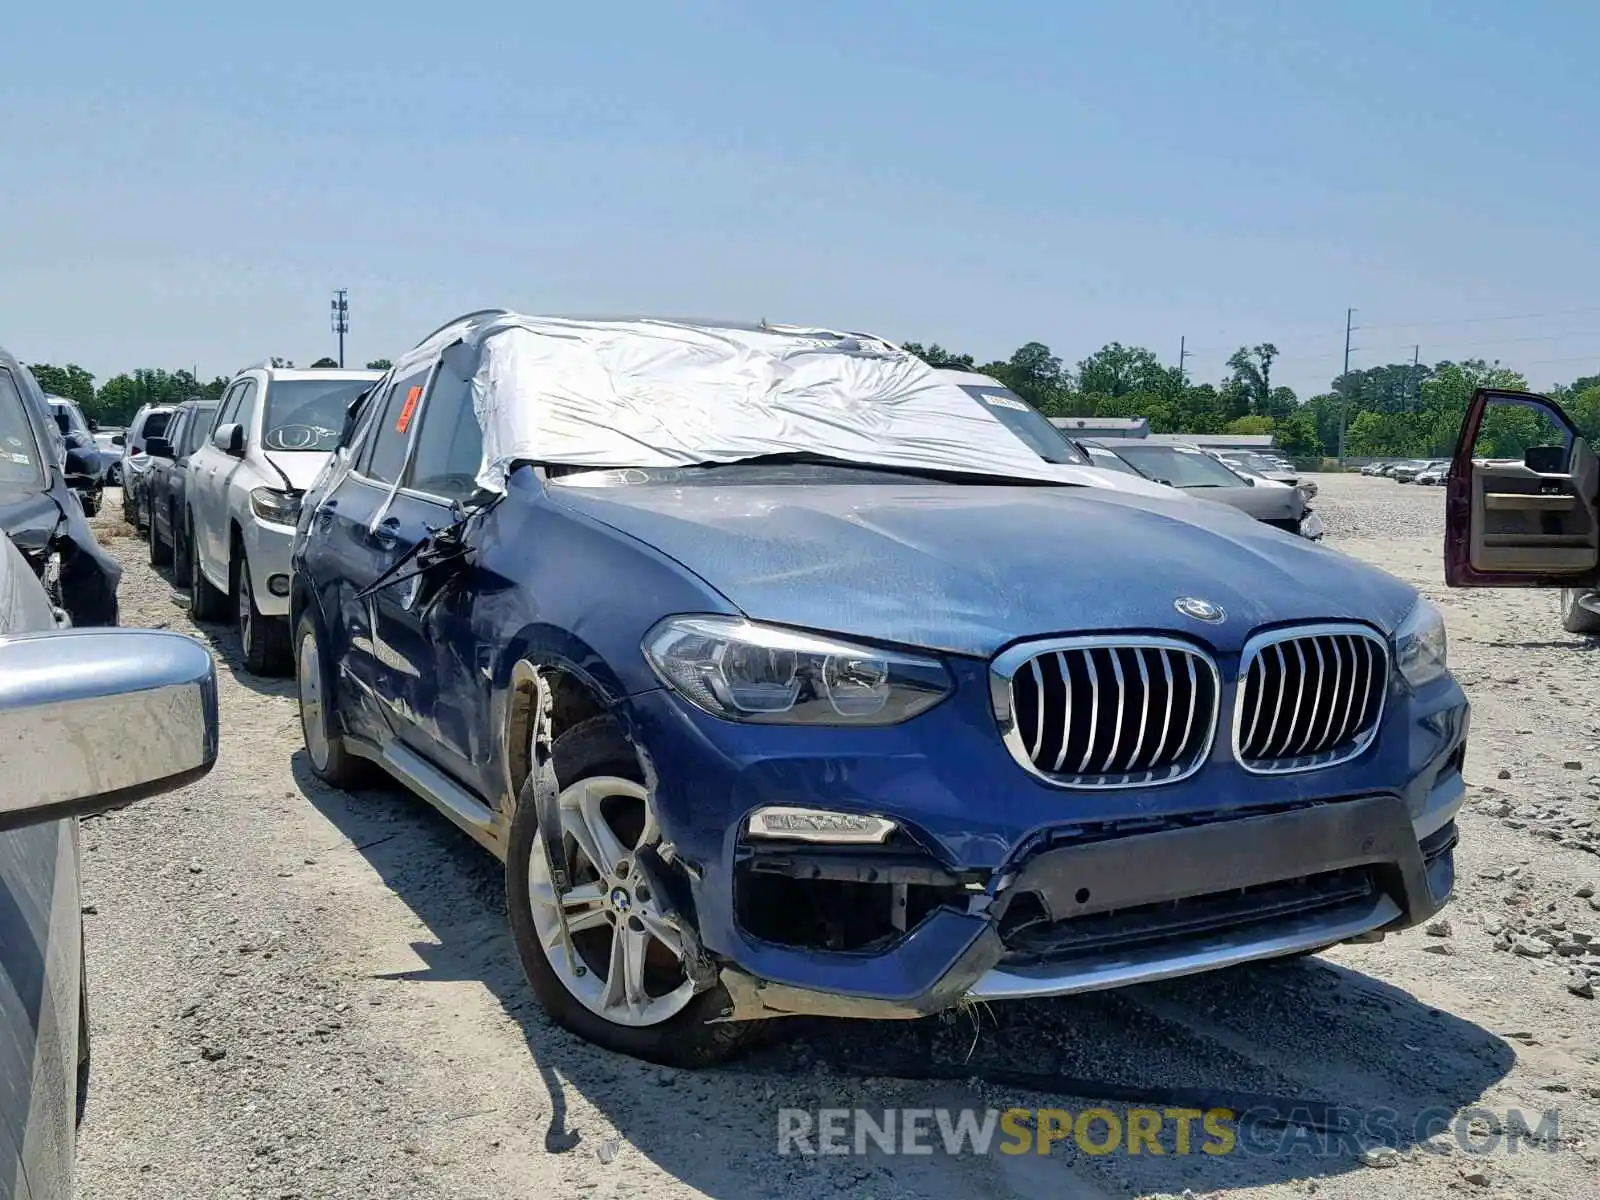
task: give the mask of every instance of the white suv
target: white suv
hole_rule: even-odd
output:
[[[243,370],[235,377],[219,404],[208,440],[188,459],[186,488],[189,604],[192,617],[200,621],[223,618],[232,598],[241,634],[246,668],[257,674],[282,673],[289,666],[290,553],[303,492],[316,478],[339,439],[349,404],[383,375],[378,371],[278,368],[265,363]]]

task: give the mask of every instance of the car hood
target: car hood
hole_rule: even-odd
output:
[[[840,632],[857,637],[984,656],[1021,637],[1101,630],[1178,630],[1230,650],[1263,623],[1352,618],[1392,631],[1417,600],[1413,587],[1347,556],[1261,524],[1226,506],[1087,488],[927,485],[685,486],[665,484],[608,487],[548,486],[552,501],[634,537],[683,564],[753,619]],[[1211,601],[1226,613],[1221,623],[1205,625],[1175,611],[1174,600],[1188,596]]]
[[[294,489],[302,491],[308,490],[315,481],[330,457],[329,452],[295,451],[274,451],[263,454],[269,463],[277,467],[289,480]]]
[[[1187,494],[1225,504],[1260,520],[1299,520],[1305,507],[1304,498],[1297,489],[1279,486],[1258,486],[1249,486],[1187,489]]]

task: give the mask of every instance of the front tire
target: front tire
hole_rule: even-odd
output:
[[[161,540],[152,514],[151,518],[148,523],[147,543],[149,564],[153,567],[162,567],[172,562],[172,548],[168,546]]]
[[[281,675],[287,670],[289,651],[287,622],[283,619],[263,616],[255,604],[252,582],[247,559],[240,557],[236,590],[239,629],[245,665],[251,673],[263,676]]]
[[[1578,589],[1562,588],[1561,595],[1562,625],[1567,632],[1583,635],[1600,635],[1600,615],[1590,611],[1579,604],[1579,598],[1590,594],[1590,589]]]
[[[663,1065],[692,1068],[727,1060],[754,1037],[754,1022],[718,1022],[729,1001],[720,985],[697,994],[688,988],[674,934],[630,864],[629,853],[660,838],[637,759],[610,719],[602,715],[580,723],[557,738],[552,749],[561,799],[565,848],[574,887],[558,901],[551,887],[542,844],[532,775],[523,785],[509,834],[506,882],[509,923],[530,986],[553,1022],[602,1048]],[[562,904],[571,934],[571,959],[554,918],[556,903]]]

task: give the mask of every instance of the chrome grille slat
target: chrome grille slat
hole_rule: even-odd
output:
[[[1061,745],[1053,764],[1053,772],[1060,772],[1066,757],[1070,738],[1072,703],[1072,677],[1068,661],[1064,652],[1057,652],[1055,656],[1065,685]],[[1040,678],[1036,659],[1030,661],[1030,665],[1036,678]],[[1039,718],[1041,731],[1043,726],[1044,707],[1042,703],[1039,707]],[[1037,751],[1031,751],[1029,755],[1037,761]],[[1040,687],[1042,696],[1043,685],[1041,680]],[[1042,744],[1042,732],[1039,744]]]
[[[1045,781],[1065,787],[1104,788],[1148,786],[1180,780],[1198,770],[1209,755],[1219,716],[1221,681],[1213,660],[1197,646],[1177,638],[1148,635],[1056,638],[1015,647],[996,657],[990,672],[991,697],[1008,749],[1022,766]]]
[[[1153,753],[1152,762],[1159,761],[1165,749],[1168,736],[1170,732],[1174,695],[1174,688],[1170,654],[1164,647],[1158,650],[1161,658],[1165,678],[1166,696],[1165,709],[1160,739]]]
[[[1149,675],[1142,650],[1136,647],[1132,651],[1139,668],[1141,688],[1141,702],[1139,706],[1139,732],[1125,769],[1131,772],[1137,768],[1148,726],[1150,703],[1150,692]]]
[[[1113,723],[1111,745],[1107,753],[1102,773],[1109,773],[1114,766],[1117,750],[1120,743],[1126,699],[1126,689],[1124,676],[1121,665],[1119,649],[1113,646],[1109,651],[1115,680],[1116,692],[1116,711]]]
[[[1322,768],[1360,755],[1371,743],[1380,725],[1389,678],[1388,644],[1376,633],[1360,626],[1327,624],[1270,631],[1253,637],[1241,656],[1233,726],[1234,755],[1246,770],[1261,774],[1283,774]],[[1293,704],[1285,703],[1292,690]],[[1269,707],[1268,691],[1275,696]]]

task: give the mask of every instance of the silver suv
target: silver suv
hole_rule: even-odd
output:
[[[163,435],[175,409],[172,405],[145,405],[140,408],[124,433],[113,439],[114,444],[120,445],[122,455],[119,466],[119,480],[123,490],[123,517],[141,533],[145,531],[147,517],[143,478],[151,463],[145,445],[149,438]]]
[[[339,439],[350,403],[383,376],[377,371],[279,368],[265,363],[241,370],[222,397],[208,439],[188,459],[186,487],[189,607],[196,621],[221,619],[231,609],[237,616],[247,669],[258,674],[283,673],[289,666],[290,553],[303,492],[315,480]]]

